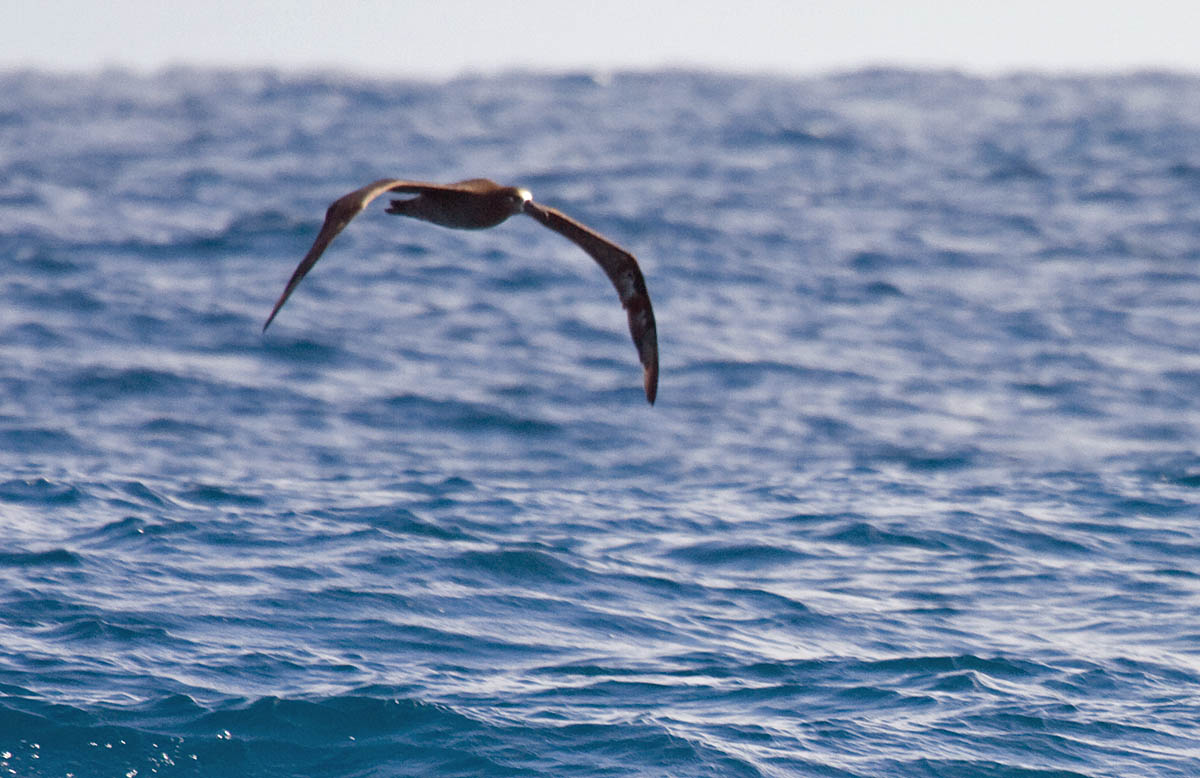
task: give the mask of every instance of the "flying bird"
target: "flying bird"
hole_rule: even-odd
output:
[[[315,264],[332,241],[369,203],[386,192],[417,195],[407,199],[394,199],[386,212],[406,216],[454,229],[484,229],[498,225],[513,215],[523,213],[577,244],[599,264],[615,287],[627,315],[630,332],[642,363],[645,395],[650,404],[654,403],[657,391],[658,359],[655,319],[643,276],[634,256],[598,233],[553,208],[534,203],[528,190],[516,187],[505,187],[487,179],[472,179],[447,185],[392,179],[381,179],[337,199],[328,207],[324,222],[311,248],[295,270],[263,326],[264,332],[301,280]]]

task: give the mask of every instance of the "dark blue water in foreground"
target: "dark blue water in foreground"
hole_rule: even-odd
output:
[[[792,81],[674,73],[470,78],[441,84],[176,70],[153,77],[0,75],[0,774],[23,776],[981,776],[1001,778],[1200,776],[1200,77],[991,78],[879,71]],[[610,235],[639,255],[658,314],[663,380],[651,409],[616,296],[598,268],[569,242],[522,217],[486,233],[453,232],[369,209],[325,256],[264,337],[261,324],[335,197],[383,175],[447,181],[483,175],[518,185]]]

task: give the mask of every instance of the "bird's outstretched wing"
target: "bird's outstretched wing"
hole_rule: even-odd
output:
[[[656,398],[658,374],[658,351],[655,319],[643,276],[634,256],[598,233],[553,208],[527,200],[524,206],[524,212],[578,245],[600,265],[614,286],[627,313],[630,332],[644,369],[644,388],[647,399],[652,405]]]
[[[462,188],[455,185],[444,185],[395,179],[380,179],[333,201],[327,210],[325,220],[312,246],[295,270],[263,326],[264,332],[297,285],[315,264],[332,241],[349,223],[359,213],[373,200],[385,192],[413,193],[418,194],[437,191],[454,191]]]

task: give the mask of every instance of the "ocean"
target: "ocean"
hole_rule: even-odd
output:
[[[992,76],[880,69],[792,78],[683,71],[476,75],[441,81],[181,68],[154,73],[0,73],[0,774],[19,776],[365,776],[1122,778],[1200,774],[1200,76],[1165,73]],[[661,373],[656,405],[647,404],[621,304],[601,269],[568,240],[519,215],[491,231],[456,231],[386,214],[377,200],[335,242],[264,334],[263,321],[336,197],[383,176],[442,182],[483,176],[522,187],[637,254],[657,315]]]

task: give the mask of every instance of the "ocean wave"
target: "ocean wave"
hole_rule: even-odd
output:
[[[153,74],[0,74],[0,442],[0,769],[19,775],[1087,776],[1196,775],[1195,587],[1197,578],[1196,332],[1200,78],[1168,74],[994,77],[878,69],[803,78],[660,72],[476,75],[440,84],[338,75],[179,68]],[[387,175],[446,182],[481,175],[532,188],[538,199],[602,231],[638,256],[658,319],[662,392],[647,406],[621,303],[601,270],[577,247],[524,218],[476,234],[391,218],[374,206],[348,228],[267,333],[261,324],[336,196]]]

